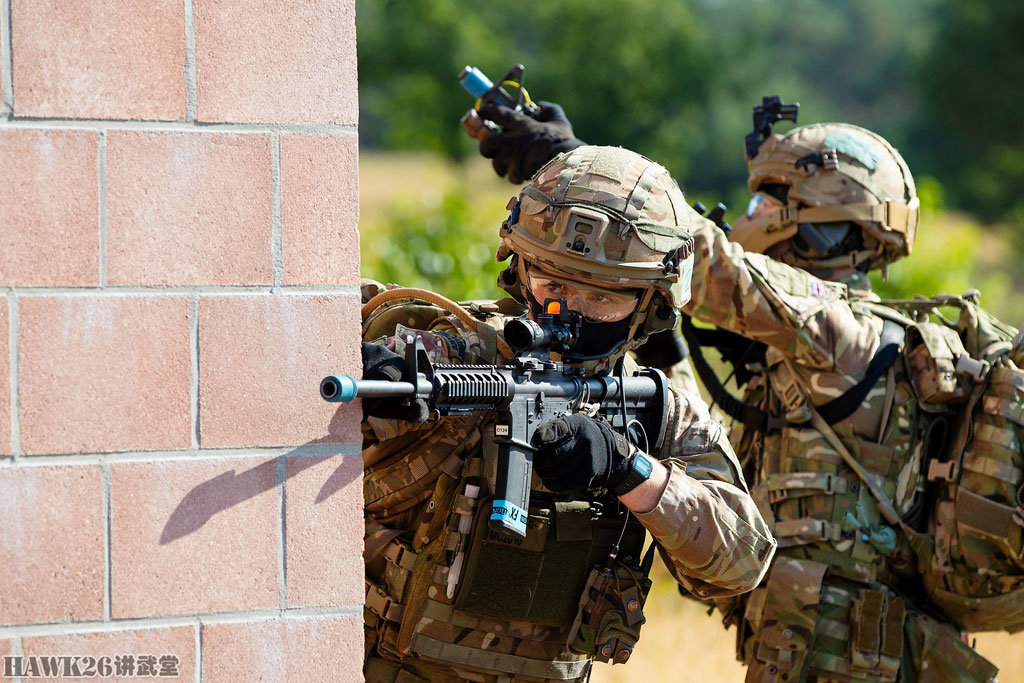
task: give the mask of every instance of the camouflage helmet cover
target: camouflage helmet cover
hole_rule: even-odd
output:
[[[781,184],[788,187],[787,205],[760,218],[736,220],[731,238],[750,251],[760,252],[795,235],[799,223],[852,221],[861,227],[865,239],[864,251],[847,255],[850,265],[868,264],[870,270],[910,254],[912,250],[919,218],[919,204],[912,175],[902,156],[881,136],[852,124],[824,123],[795,128],[784,135],[771,135],[761,146],[756,156],[749,160],[748,186],[753,193],[766,184]],[[830,263],[812,264],[833,267],[844,264],[835,259]]]
[[[587,146],[563,153],[542,167],[518,197],[510,201],[511,214],[502,226],[497,261],[502,261],[516,253],[521,263],[599,286],[632,287],[663,292],[665,301],[677,309],[689,300],[689,281],[692,270],[693,240],[688,228],[697,215],[687,204],[680,189],[666,169],[641,155],[622,148]],[[515,296],[525,296],[520,278],[506,271],[500,283]]]

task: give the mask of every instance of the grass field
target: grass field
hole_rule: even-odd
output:
[[[626,665],[596,666],[591,679],[592,683],[653,683],[663,681],[705,683],[742,683],[745,669],[734,657],[735,629],[726,630],[721,623],[719,613],[708,616],[704,607],[679,595],[674,581],[658,558],[655,565],[654,585],[645,610],[647,621],[641,639],[630,661]],[[1024,683],[1024,634],[986,633],[977,635],[976,649],[1000,668],[999,683]]]
[[[716,614],[710,617],[700,604],[681,598],[659,558],[656,564],[655,584],[646,609],[648,622],[636,651],[628,664],[596,667],[591,680],[598,683],[675,681],[709,683],[742,682],[744,668],[734,660],[734,631],[726,631]],[[458,166],[426,154],[363,154],[360,161],[361,245],[364,264],[371,268],[380,243],[391,238],[395,227],[385,220],[394,202],[412,203],[429,211],[445,188],[455,186],[473,196],[474,229],[487,240],[496,239],[506,201],[518,189],[495,176],[487,161],[477,158]],[[1013,251],[994,231],[983,230],[961,217],[938,216],[925,225],[913,259],[896,267],[914,267],[914,278],[921,278],[929,290],[959,292],[973,285],[984,291],[983,304],[1015,326],[1024,322],[1024,297],[1009,296],[1021,289],[1022,273]],[[1000,683],[1024,683],[1024,634],[979,634],[976,648],[1001,668]],[[952,256],[972,260],[975,276],[953,273],[952,279],[942,280]],[[987,284],[981,285],[970,279],[983,273]],[[957,244],[965,240],[977,240],[978,244]]]

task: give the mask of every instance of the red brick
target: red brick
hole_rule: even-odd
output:
[[[10,391],[9,318],[9,304],[7,296],[0,296],[0,455],[11,453],[11,395]]]
[[[274,460],[249,459],[183,460],[142,463],[119,463],[112,465],[111,608],[114,618],[121,618],[276,607],[279,603],[277,581],[279,520]]]
[[[200,386],[201,446],[207,447],[289,446],[313,441],[360,442],[358,406],[350,405],[341,409],[319,399],[318,382],[328,373],[360,373],[358,302],[353,295],[332,297],[301,294],[257,294],[201,298],[200,303]]]
[[[161,133],[113,131],[108,134],[108,281],[112,284],[170,285],[191,284],[230,285],[269,284],[273,281],[271,242],[273,191],[270,139],[262,134]]]
[[[353,136],[284,135],[281,141],[283,254],[284,284],[356,284],[359,276],[358,191],[358,139]]]
[[[191,442],[189,315],[187,298],[164,296],[88,296],[68,295],[52,297],[19,297],[19,379],[21,448],[27,454],[93,452],[187,448]]]
[[[104,531],[101,475],[99,466],[33,466],[0,468],[0,556],[5,558],[3,572],[4,589],[0,593],[0,623],[9,624],[101,619],[103,615],[104,577]]]
[[[267,0],[195,0],[198,118],[203,121],[285,122],[354,124],[358,120],[356,43],[354,0],[326,4],[312,0],[284,3]]]
[[[117,655],[152,655],[156,657],[156,667],[159,672],[159,658],[168,655],[177,657],[177,678],[141,676],[115,677],[115,680],[146,681],[154,682],[171,680],[188,681],[194,679],[195,638],[193,626],[114,631],[58,636],[36,637],[23,640],[23,656],[52,656],[71,655],[107,659],[106,663],[111,669],[100,669],[97,661],[97,673],[103,679],[102,673],[112,670]],[[31,680],[64,680],[68,679],[32,678]]]
[[[288,606],[304,606],[362,604],[364,590],[362,557],[364,526],[362,514],[362,458],[357,455],[323,458],[295,457],[287,460],[286,509]]]
[[[0,283],[11,286],[86,286],[99,284],[99,245],[97,136],[96,132],[45,130],[2,130],[0,134],[0,159],[4,160],[4,181],[0,185]]]
[[[87,2],[68,2],[64,0],[36,0],[12,3],[13,49],[13,78],[15,113],[20,116],[123,119],[180,119],[186,112],[184,5],[178,0],[148,0],[144,2],[123,2],[119,0],[91,0]]]
[[[206,683],[268,681],[362,681],[363,633],[361,617],[341,619],[323,618],[291,619],[258,622],[203,626],[203,679]]]

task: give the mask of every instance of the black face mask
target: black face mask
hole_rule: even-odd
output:
[[[625,341],[629,331],[630,315],[623,320],[614,322],[598,322],[584,317],[578,341],[571,350],[569,354],[588,357],[609,355]]]
[[[608,356],[627,339],[632,315],[627,315],[623,320],[612,322],[598,322],[583,316],[579,337],[575,345],[564,355],[564,359],[570,363],[578,360],[602,357]],[[542,311],[542,307],[533,297],[529,296],[530,309],[535,319]]]
[[[839,255],[860,248],[859,239],[859,233],[852,222],[805,223],[799,223],[797,234],[792,237],[791,241],[794,251],[801,257],[812,259],[823,259]]]

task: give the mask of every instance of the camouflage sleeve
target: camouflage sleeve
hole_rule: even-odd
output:
[[[805,271],[771,259],[762,254],[745,252],[739,244],[728,241],[724,233],[708,220],[694,220],[695,258],[690,301],[683,310],[697,319],[768,344],[807,368],[859,374],[877,347],[880,326],[868,316],[857,314],[849,304],[846,285],[816,278]]]
[[[738,463],[722,426],[711,418],[702,400],[676,393],[668,419],[667,441],[662,453],[670,470],[669,481],[657,506],[653,510],[636,515],[655,538],[667,566],[681,585],[700,599],[729,596],[751,590],[761,582],[777,545],[744,483]]]

